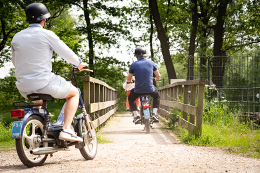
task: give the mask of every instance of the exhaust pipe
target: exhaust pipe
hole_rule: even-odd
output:
[[[35,155],[50,154],[51,154],[58,151],[69,151],[69,149],[67,148],[60,148],[48,147],[44,147],[42,148],[38,148],[30,151],[31,154]]]

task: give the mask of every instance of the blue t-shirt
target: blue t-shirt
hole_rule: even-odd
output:
[[[137,93],[151,93],[155,91],[155,87],[154,87],[152,78],[153,76],[153,71],[156,71],[157,69],[157,68],[154,62],[150,60],[148,60],[144,58],[140,58],[139,60],[132,63],[128,72],[135,75],[135,85],[134,92]]]

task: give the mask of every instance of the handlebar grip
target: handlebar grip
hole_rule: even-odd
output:
[[[93,72],[93,70],[88,69],[88,66],[86,66],[82,68],[86,70],[86,71]]]
[[[88,69],[88,66],[86,66],[82,68],[86,70],[86,71],[93,72],[93,70]],[[74,68],[74,71],[79,71],[79,69],[78,68]]]

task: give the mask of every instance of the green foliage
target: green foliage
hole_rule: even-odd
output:
[[[220,125],[229,126],[236,120],[236,116],[234,116],[240,114],[234,110],[232,111],[228,103],[219,103],[219,105],[216,105],[218,104],[214,102],[204,101],[203,117],[203,121],[209,123],[213,125]]]
[[[9,140],[11,141],[4,142],[0,142],[0,152],[3,151],[11,151],[16,149],[15,146],[15,140]]]
[[[2,67],[3,66],[5,62],[9,62],[11,59],[10,49],[11,39],[14,35],[16,33],[23,29],[27,24],[24,22],[25,18],[25,15],[23,9],[24,5],[26,5],[27,1],[25,0],[24,4],[21,4],[19,0],[15,0],[8,2],[1,0],[0,3],[1,8],[0,9],[0,16],[1,20],[0,25],[1,30],[0,31],[1,42],[0,47],[0,67]]]
[[[24,99],[19,92],[16,86],[15,81],[16,83],[16,78],[14,74],[14,69],[11,69],[10,74],[11,75],[4,78],[5,79],[0,79],[0,100],[3,100],[0,103],[0,107],[8,105],[11,105],[13,101],[21,100],[25,100]]]
[[[24,9],[25,9],[27,5],[31,4],[33,2],[30,0],[25,0],[21,1],[19,0],[5,1],[1,0],[0,3],[1,8],[0,9],[0,18],[2,19],[0,23],[1,30],[0,31],[1,40],[0,49],[0,67],[2,67],[5,63],[10,61],[11,60],[11,56],[10,51],[11,40],[16,33],[24,29],[28,26],[28,23],[24,20],[26,20],[25,12]],[[48,7],[51,14],[52,12],[52,17],[50,17],[49,23],[51,22],[53,18],[56,18],[66,5],[66,3],[64,2],[60,3],[60,1],[58,0],[47,1],[49,0],[41,2],[43,3]],[[66,10],[65,13],[63,14],[66,14]]]
[[[174,64],[174,66],[176,73],[177,79],[186,79],[187,77],[187,66],[188,58],[182,53],[178,53],[174,55],[172,55],[172,60]],[[167,85],[168,80],[168,76],[165,64],[166,63],[162,62],[159,67],[159,71],[161,75],[161,79],[167,79],[167,81],[164,85]],[[163,86],[162,82],[157,82],[158,86]]]
[[[125,104],[126,94],[124,89],[123,88],[123,84],[125,80],[126,77],[122,75],[123,70],[124,71],[128,71],[128,68],[129,64],[127,64],[112,57],[99,58],[97,57],[96,56],[94,66],[94,70],[95,78],[101,80],[117,90],[117,93],[119,110],[125,110]]]
[[[105,137],[98,134],[97,137],[98,144],[110,143],[113,141],[110,140],[105,138]]]
[[[169,111],[170,119],[167,124],[167,126],[171,129],[175,129],[176,125],[176,124],[178,121],[178,117],[180,117],[182,113],[177,109],[172,109]]]
[[[5,125],[0,122],[0,142],[7,142],[12,140],[11,133],[12,127],[11,125],[7,126],[3,126]]]

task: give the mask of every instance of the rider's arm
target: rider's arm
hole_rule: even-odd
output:
[[[160,74],[158,70],[154,71],[155,76],[156,74],[156,79],[154,80],[159,81],[160,79]]]
[[[48,34],[48,40],[51,47],[58,55],[68,62],[72,64],[77,68],[81,65],[82,61],[81,60],[66,44],[61,40],[60,39],[56,34],[51,31],[46,31]]]
[[[131,81],[132,79],[133,74],[129,73],[127,77],[127,82],[133,82]]]

